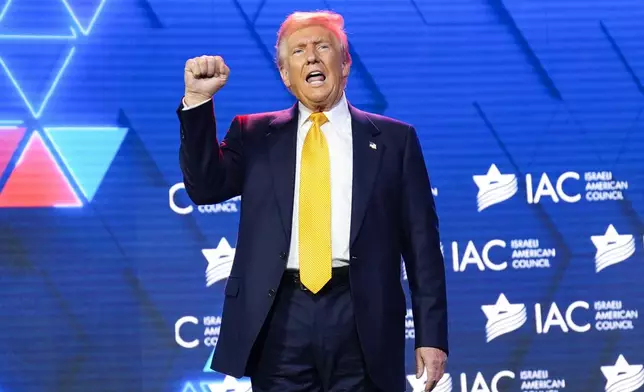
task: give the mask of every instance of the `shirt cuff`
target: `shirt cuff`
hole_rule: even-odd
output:
[[[184,111],[192,109],[200,106],[210,101],[211,101],[212,98],[201,102],[192,106],[187,106],[185,100],[185,98],[182,99],[183,106],[182,110]]]

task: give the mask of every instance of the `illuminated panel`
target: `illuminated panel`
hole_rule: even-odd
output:
[[[38,107],[34,106],[34,104],[28,97],[25,91],[15,76],[9,68],[4,59],[0,58],[0,66],[4,71],[12,84],[33,116],[36,118],[40,118],[49,101],[72,58],[75,52],[75,47],[72,47],[66,56],[61,66],[55,74],[54,78],[42,101]]]
[[[18,144],[23,137],[25,132],[24,128],[13,126],[4,126],[0,125],[0,176],[3,173],[12,156],[16,149]]]
[[[61,0],[67,10],[75,23],[83,35],[88,35],[92,29],[99,15],[105,4],[106,0]]]
[[[211,369],[211,364],[214,356],[215,350],[213,349],[203,368],[203,372],[210,372],[214,373],[215,371]]]
[[[127,132],[127,128],[107,127],[62,127],[44,129],[63,161],[88,200],[92,200],[121,145]]]
[[[6,0],[6,2],[2,8],[0,10],[0,21],[3,19],[7,12],[11,4],[12,0]]]
[[[15,167],[0,194],[0,207],[16,208],[21,207],[78,207],[82,204],[58,166],[51,153],[47,148],[39,134],[34,131]]]

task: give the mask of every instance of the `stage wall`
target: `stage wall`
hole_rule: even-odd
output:
[[[249,382],[208,372],[208,361],[217,340],[225,281],[233,259],[240,208],[239,198],[214,206],[195,207],[185,194],[178,162],[179,131],[176,111],[183,92],[183,65],[188,58],[204,54],[223,55],[231,70],[229,84],[217,95],[216,112],[221,137],[235,114],[282,109],[295,102],[282,85],[273,62],[275,33],[282,18],[295,9],[331,8],[344,14],[354,61],[346,95],[356,107],[411,122],[419,131],[439,213],[448,284],[451,357],[438,392],[577,391],[629,392],[644,388],[644,326],[637,313],[644,308],[644,85],[644,2],[620,0],[382,0],[275,1],[267,0],[0,0],[0,331],[0,392],[96,391],[215,392],[250,390]],[[413,318],[407,311],[408,373],[413,374]],[[420,391],[419,382],[410,376],[407,391]]]

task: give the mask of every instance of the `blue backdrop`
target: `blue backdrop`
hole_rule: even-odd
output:
[[[644,327],[637,315],[644,306],[644,117],[644,2],[632,0],[377,0],[280,1],[272,0],[0,0],[0,323],[0,392],[89,391],[219,392],[249,390],[248,380],[234,380],[206,370],[218,334],[224,284],[235,252],[239,199],[201,208],[192,205],[182,187],[178,159],[179,131],[175,112],[183,92],[183,65],[188,58],[204,54],[221,54],[231,69],[231,80],[217,96],[216,111],[221,137],[235,114],[282,109],[293,104],[275,69],[273,45],[279,23],[291,11],[331,8],[345,15],[354,63],[346,95],[355,106],[413,123],[420,134],[439,212],[448,283],[451,353],[447,373],[437,390],[442,392],[553,391],[632,392],[644,386]],[[408,311],[408,370],[413,375],[413,318]],[[407,391],[420,391],[423,382],[410,377]]]

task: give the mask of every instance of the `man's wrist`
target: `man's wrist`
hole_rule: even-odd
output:
[[[184,98],[184,102],[185,106],[190,107],[196,106],[202,103],[211,99],[212,99],[212,97],[207,95],[191,93],[185,93]]]

